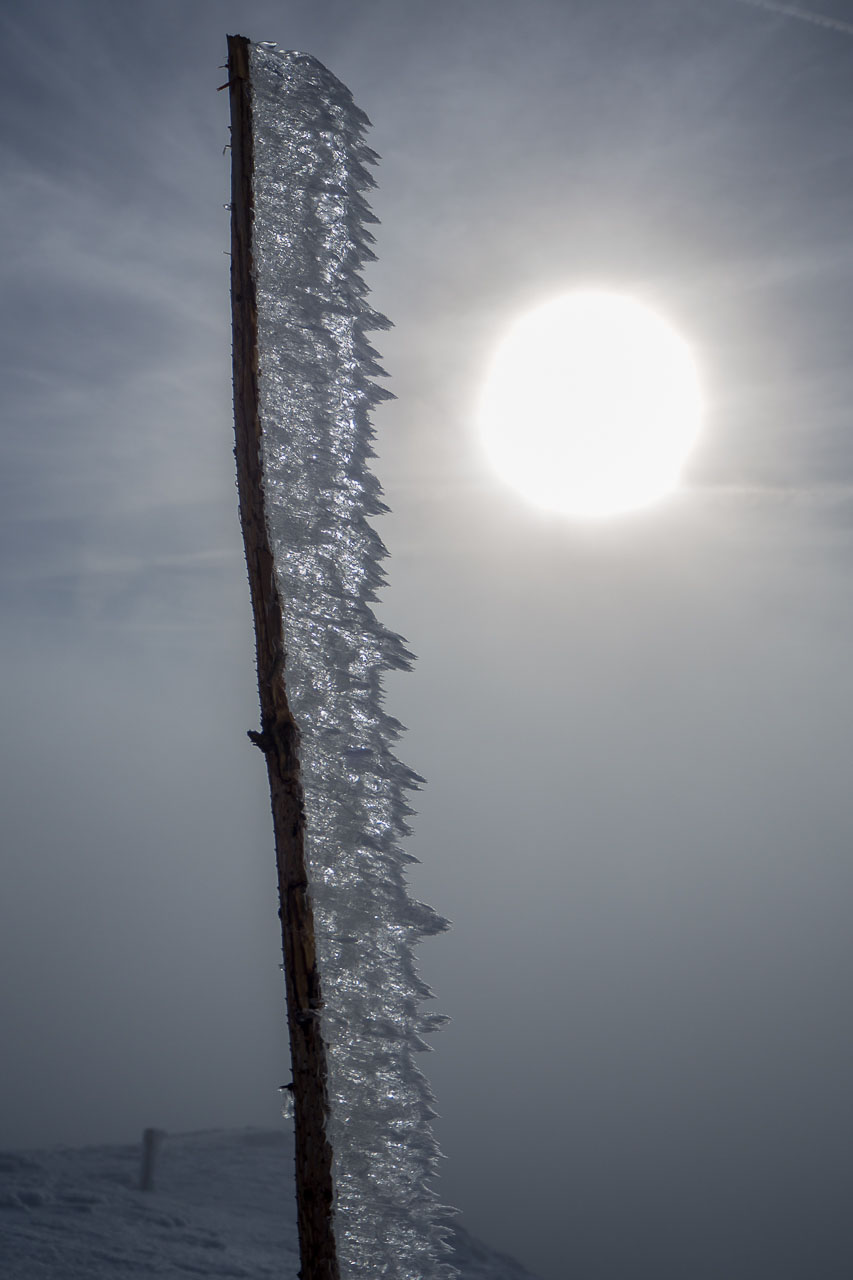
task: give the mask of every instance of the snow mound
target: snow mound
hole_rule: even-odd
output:
[[[0,1275],[7,1280],[134,1280],[138,1277],[226,1277],[296,1279],[299,1268],[293,1180],[293,1140],[291,1127],[280,1130],[208,1131],[166,1137],[155,1170],[154,1191],[140,1192],[141,1147],[128,1145],[0,1153]],[[451,1228],[452,1260],[464,1280],[534,1280],[517,1261],[489,1249],[460,1227]]]

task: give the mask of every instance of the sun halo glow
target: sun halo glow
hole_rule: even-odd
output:
[[[528,312],[513,325],[494,355],[480,404],[480,427],[486,451],[498,474],[535,505],[581,518],[601,518],[619,515],[652,504],[678,487],[682,468],[699,431],[702,407],[698,376],[688,345],[654,312],[632,298],[590,289],[565,295]]]

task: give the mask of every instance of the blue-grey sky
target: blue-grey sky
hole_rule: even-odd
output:
[[[244,735],[257,722],[251,627],[233,476],[229,335],[227,95],[219,94],[227,31],[314,53],[347,83],[374,124],[370,142],[381,154],[373,302],[397,325],[379,343],[397,400],[380,408],[378,471],[394,513],[380,522],[391,556],[382,615],[421,655],[415,673],[388,681],[389,709],[411,727],[400,754],[430,781],[419,800],[412,889],[455,924],[422,948],[423,972],[452,1021],[424,1063],[438,1097],[446,1198],[472,1229],[552,1280],[846,1280],[853,1266],[851,1066],[853,638],[853,91],[853,3],[825,0],[822,25],[777,6],[728,0],[204,0],[33,0],[0,6],[2,127],[2,684],[3,892],[0,904],[3,1052],[2,1146],[128,1140],[148,1124],[173,1129],[275,1123],[286,1053],[273,861],[264,764]],[[529,508],[488,473],[473,427],[478,389],[493,346],[518,311],[582,283],[629,291],[661,310],[692,342],[709,401],[705,430],[678,500],[629,519],[585,527]]]

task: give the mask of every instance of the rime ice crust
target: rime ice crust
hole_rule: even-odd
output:
[[[374,184],[367,167],[378,159],[363,140],[368,121],[344,86],[314,58],[261,45],[250,47],[255,156],[253,249],[258,301],[259,379],[267,515],[283,604],[288,698],[301,732],[309,870],[325,1005],[322,1024],[328,1052],[338,1249],[343,1278],[422,1280],[449,1275],[439,1206],[430,1187],[439,1154],[431,1132],[432,1095],[413,1057],[442,1019],[420,1007],[432,994],[416,973],[412,948],[423,937],[446,928],[446,922],[407,894],[403,867],[413,860],[400,846],[411,810],[405,797],[423,781],[397,759],[391,750],[403,727],[383,710],[382,672],[410,666],[412,657],[399,637],[378,623],[371,605],[384,578],[385,547],[367,519],[385,510],[379,484],[371,472],[371,408],[389,394],[371,380],[383,372],[365,335],[390,323],[368,306],[360,269],[373,256],[366,224],[376,221],[361,193]]]

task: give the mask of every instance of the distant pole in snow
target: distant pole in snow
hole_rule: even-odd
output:
[[[140,1190],[147,1192],[154,1190],[154,1174],[157,1158],[165,1135],[164,1131],[154,1128],[146,1128],[143,1133],[142,1157],[140,1179]]]
[[[240,36],[227,37],[232,147],[231,274],[234,406],[239,503],[254,618],[262,732],[249,735],[265,754],[271,791],[292,1066],[295,1131],[297,1208],[302,1280],[338,1280],[339,1272],[333,1223],[332,1149],[327,1137],[328,1108],[326,1051],[320,1028],[321,991],[305,854],[305,814],[299,755],[299,732],[288,705],[284,679],[284,644],[282,613],[268,533],[262,477],[258,379],[257,305],[252,250],[254,152],[248,40]]]

